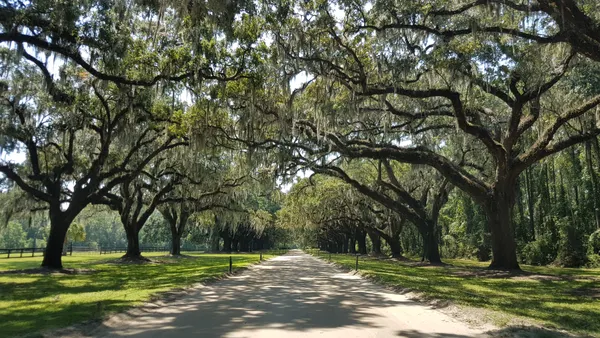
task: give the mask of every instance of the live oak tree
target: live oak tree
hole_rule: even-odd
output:
[[[418,227],[426,243],[435,238],[437,219],[446,198],[471,198],[491,233],[492,268],[517,269],[517,248],[525,259],[541,247],[550,246],[548,257],[576,265],[582,264],[586,237],[600,224],[598,173],[600,158],[596,112],[600,100],[597,76],[592,76],[600,61],[599,3],[593,0],[550,0],[304,1],[75,1],[42,0],[29,2],[6,0],[0,6],[0,44],[2,81],[0,85],[0,181],[10,181],[27,194],[36,208],[47,209],[52,227],[43,266],[61,268],[60,254],[69,225],[88,204],[111,195],[128,198],[137,220],[154,204],[149,196],[162,190],[154,165],[158,155],[181,142],[188,143],[191,156],[207,148],[206,139],[247,156],[250,168],[278,164],[280,174],[293,174],[300,167],[311,168],[349,183],[385,207],[371,210],[366,219],[384,233],[370,228],[376,239],[392,233],[391,244],[406,221]],[[258,236],[259,223],[274,223],[266,217],[227,219],[217,222],[230,244]],[[368,182],[344,168],[345,163],[367,160],[382,165],[378,182]],[[186,112],[187,105],[204,110],[182,129],[177,111]],[[406,182],[396,169],[407,164],[427,177]],[[350,222],[329,227],[333,231],[359,228]],[[15,154],[26,154],[25,162],[10,161]],[[452,185],[462,192],[447,197]],[[391,222],[390,211],[403,222]]]
[[[181,173],[182,164],[173,156],[181,149],[189,145],[189,139],[179,131],[184,107],[164,104],[164,96],[149,92],[149,108],[144,107],[136,115],[135,125],[128,128],[126,137],[119,139],[114,146],[124,149],[136,149],[136,152],[122,154],[132,165],[133,169],[129,169],[116,185],[100,190],[93,201],[94,204],[103,204],[118,212],[126,233],[128,243],[125,257],[133,259],[141,258],[139,239],[139,234],[146,222],[161,204],[165,203],[164,197],[179,185],[184,184],[184,177]]]
[[[199,83],[227,81],[245,77],[245,65],[251,58],[250,50],[255,39],[251,14],[255,5],[251,2],[238,1],[225,4],[219,1],[195,2],[94,1],[78,2],[44,0],[31,2],[4,1],[0,9],[0,41],[2,45],[3,71],[9,75],[7,83],[3,82],[0,89],[3,100],[2,132],[3,136],[2,147],[11,151],[16,143],[29,154],[25,165],[4,162],[0,165],[2,174],[38,200],[48,204],[52,227],[43,266],[61,269],[60,254],[65,233],[74,218],[93,198],[97,198],[140,171],[141,167],[127,169],[128,161],[137,150],[149,145],[145,140],[132,149],[118,149],[127,155],[120,164],[113,161],[111,145],[116,131],[123,131],[124,121],[130,124],[138,121],[134,115],[152,106],[146,102],[135,102],[145,90],[147,100],[152,87],[158,90],[172,82],[184,82],[192,87]],[[103,92],[106,87],[118,93],[114,100]],[[234,20],[241,11],[245,13],[241,20]],[[93,196],[101,186],[103,193]],[[115,167],[106,169],[108,162]]]
[[[444,27],[436,26],[427,21],[408,23],[413,28],[449,38],[453,38],[471,34],[480,31],[518,38],[533,41],[541,44],[568,43],[576,52],[596,61],[600,61],[600,34],[598,10],[600,6],[595,0],[540,0],[532,1],[490,0],[463,0],[451,4],[445,1],[431,1],[423,5],[417,4],[412,7],[416,14],[423,14],[434,20],[445,22],[457,17],[464,20],[459,25]],[[479,20],[471,21],[471,26],[467,27],[464,19],[475,13],[480,14]],[[482,8],[487,10],[483,13],[477,10]],[[381,5],[392,4],[383,1]]]
[[[95,0],[80,2],[68,2],[53,0],[44,0],[29,2],[6,0],[0,9],[0,42],[16,44],[41,51],[67,63],[76,65],[95,78],[124,85],[149,87],[164,82],[188,80],[195,82],[233,79],[244,76],[244,64],[248,61],[253,35],[248,28],[253,25],[249,15],[254,12],[254,3],[250,1],[225,2],[213,0],[199,2],[193,1],[130,1],[120,0],[109,2]],[[241,22],[235,19],[241,11],[246,14]]]
[[[179,178],[169,178],[174,175],[171,166],[164,168],[151,168],[155,170],[147,170],[141,173],[137,176],[133,176],[126,180],[115,188],[115,192],[107,191],[94,202],[98,204],[104,204],[118,212],[127,237],[127,251],[123,258],[134,259],[142,259],[139,241],[139,233],[150,217],[157,209],[163,201],[163,197],[168,193],[174,189],[176,185],[180,182]],[[162,157],[158,162],[165,161]],[[156,165],[160,165],[160,163],[150,163]]]
[[[310,167],[313,171],[340,179],[346,182],[363,194],[397,214],[397,218],[409,221],[416,227],[422,238],[423,244],[423,251],[422,258],[432,263],[441,263],[438,240],[440,236],[438,222],[441,209],[448,200],[448,194],[451,188],[447,180],[436,178],[430,173],[426,173],[422,170],[415,170],[412,174],[407,170],[398,167],[394,168],[388,161],[380,161],[377,165],[377,178],[370,178],[375,184],[366,184],[364,180],[357,176],[365,176],[364,173],[369,171],[366,166],[354,168],[353,172],[362,171],[362,175],[351,176],[350,171],[342,169],[341,167],[329,164],[325,165],[314,165]],[[390,245],[393,255],[400,255],[399,244],[399,232],[392,232],[392,237],[383,236]],[[390,224],[391,229],[394,229],[394,224]]]
[[[486,29],[486,25],[492,21],[516,25],[530,16],[511,17],[505,1],[486,1],[454,14],[461,4],[431,1],[427,5],[381,1],[371,3],[353,1],[349,2],[302,2],[280,5],[274,13],[286,18],[272,24],[275,38],[277,63],[272,69],[281,69],[279,81],[288,81],[298,73],[308,77],[300,92],[284,93],[264,84],[258,91],[276,101],[269,103],[258,102],[255,109],[266,116],[258,124],[276,120],[297,131],[293,136],[283,132],[271,135],[272,142],[312,155],[326,150],[348,158],[368,158],[431,166],[452,184],[470,195],[485,211],[492,238],[492,269],[518,269],[513,223],[513,209],[517,195],[515,187],[521,173],[543,159],[579,143],[595,138],[600,132],[595,125],[585,129],[578,118],[593,113],[600,102],[600,96],[589,96],[571,91],[565,86],[564,78],[581,62],[577,47],[566,41],[548,41],[543,44],[522,33],[505,35],[503,29]],[[475,149],[465,156],[457,156],[456,148],[467,143]],[[535,22],[526,21],[522,28],[528,32],[538,30]],[[449,13],[434,13],[439,8]]]
[[[181,184],[178,185],[166,195],[158,209],[166,221],[170,229],[171,235],[171,255],[181,255],[181,238],[187,230],[188,221],[197,214],[213,210],[217,214],[219,209],[231,209],[232,200],[238,197],[236,192],[244,183],[245,177],[233,178],[227,178],[227,168],[222,164],[223,160],[214,160],[204,164],[213,167],[200,169],[199,165],[195,167],[196,173],[187,173],[199,178],[184,177]]]
[[[7,160],[0,165],[0,171],[17,186],[48,209],[50,221],[50,235],[42,265],[51,268],[61,268],[61,255],[65,236],[70,224],[83,209],[103,194],[140,173],[157,154],[178,144],[177,136],[169,135],[167,130],[153,127],[141,133],[137,139],[131,140],[128,123],[141,120],[136,115],[147,115],[148,95],[141,90],[136,96],[117,86],[87,78],[72,68],[65,65],[61,82],[54,83],[45,64],[26,51],[22,51],[25,60],[21,62],[13,51],[5,51],[11,76],[3,91],[2,132],[10,142],[18,145],[27,156],[25,163],[15,163]],[[150,144],[147,140],[163,136],[161,145]]]
[[[278,213],[279,222],[287,227],[299,230],[306,236],[315,236],[306,240],[314,245],[318,245],[320,249],[331,252],[354,253],[356,245],[356,228],[361,227],[364,220],[360,207],[360,196],[353,192],[351,187],[337,180],[314,176],[309,179],[303,179],[296,183],[287,195],[282,209]]]
[[[388,240],[395,236],[387,219],[379,221],[377,213],[384,214],[386,213],[377,209],[373,201],[358,192],[351,186],[341,180],[320,175],[313,175],[312,177],[298,181],[287,194],[282,209],[278,211],[278,221],[284,226],[297,232],[306,242],[330,252],[367,254],[367,233],[371,233],[372,238],[384,237],[392,249],[392,254],[396,257],[400,256],[399,241],[397,246],[398,250],[393,250],[394,242]],[[375,254],[381,254],[381,246],[372,245]]]
[[[219,234],[223,241],[222,251],[227,252],[238,251],[245,252],[253,250],[260,250],[272,248],[275,243],[280,243],[285,240],[284,236],[280,236],[280,229],[276,220],[276,213],[279,208],[279,194],[273,190],[272,174],[255,170],[243,179],[243,186],[236,182],[224,184],[224,186],[230,185],[231,192],[224,196],[229,199],[228,207],[220,207],[211,211],[214,216],[214,221],[211,225],[211,230]]]

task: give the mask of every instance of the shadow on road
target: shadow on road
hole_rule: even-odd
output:
[[[462,335],[458,334],[446,333],[427,333],[415,330],[402,330],[397,332],[397,336],[399,337],[410,338],[459,338],[472,337],[470,336]]]
[[[255,267],[243,274],[214,284],[199,291],[200,295],[194,294],[157,309],[139,311],[135,314],[120,315],[118,320],[101,324],[100,330],[94,330],[94,336],[115,337],[251,337],[257,335],[259,330],[262,336],[270,330],[286,334],[317,333],[321,330],[336,329],[336,333],[343,334],[340,328],[350,328],[354,334],[362,330],[375,329],[394,324],[383,317],[381,310],[398,305],[409,306],[423,306],[408,300],[393,300],[382,293],[382,289],[351,274],[340,273],[328,264],[297,251],[292,252]],[[433,335],[427,337],[463,337],[458,335]],[[414,335],[409,331],[404,332],[405,337],[415,337],[424,335]],[[389,327],[390,336],[399,328]]]

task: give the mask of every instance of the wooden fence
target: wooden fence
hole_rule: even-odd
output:
[[[0,258],[17,258],[28,257],[43,256],[44,254],[45,248],[0,248]],[[96,248],[82,247],[74,247],[73,245],[69,245],[66,251],[66,255],[72,256],[74,252],[77,253],[85,253],[100,254],[125,253],[127,249],[126,247],[114,247],[104,248],[100,247]],[[170,247],[140,247],[141,252],[170,252]],[[185,251],[182,247],[182,251]]]
[[[80,254],[86,253],[103,255],[117,253],[125,253],[128,249],[125,247],[105,247],[107,248],[100,247],[96,248],[80,247],[69,245],[65,254],[72,256],[73,253]],[[45,248],[12,248],[6,249],[0,248],[0,258],[17,258],[30,257],[43,256]],[[148,252],[170,252],[171,246],[160,246],[146,247],[142,246],[140,249],[141,253]],[[268,249],[266,250],[259,250],[255,252],[261,252],[265,254],[270,254],[281,255],[288,251],[288,249]],[[202,251],[197,248],[188,248],[182,247],[180,252],[193,252]]]
[[[4,249],[0,248],[0,257],[7,256],[4,258],[12,258],[29,257],[40,256],[44,254],[44,252],[45,248],[16,248]]]

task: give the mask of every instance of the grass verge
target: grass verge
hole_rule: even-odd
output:
[[[0,337],[14,337],[68,326],[87,320],[100,319],[108,314],[121,311],[143,303],[158,293],[221,277],[229,270],[229,254],[187,254],[191,257],[173,258],[160,253],[149,253],[144,255],[154,261],[144,264],[117,264],[113,262],[123,254],[101,255],[85,255],[62,258],[66,268],[72,268],[80,272],[69,274],[16,273],[10,270],[32,269],[39,267],[42,257],[9,259],[0,259]],[[233,254],[233,270],[246,267],[259,261],[259,253],[254,254]],[[263,260],[274,256],[263,255]]]
[[[549,328],[600,337],[600,269],[571,269],[547,267],[522,266],[524,272],[518,274],[486,270],[488,263],[465,260],[444,259],[447,265],[441,266],[420,265],[416,262],[373,258],[362,256],[359,260],[359,270],[361,274],[383,284],[397,288],[414,291],[420,294],[423,300],[445,300],[457,305],[464,305],[469,307],[490,309],[507,315],[491,318],[494,324],[501,327],[508,325],[516,319],[522,319]],[[348,269],[354,269],[356,261],[354,255],[331,255],[332,261]],[[329,254],[320,256],[325,259],[329,258]]]

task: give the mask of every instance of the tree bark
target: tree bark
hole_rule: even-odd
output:
[[[421,235],[423,240],[423,255],[422,260],[426,260],[434,264],[441,264],[441,259],[439,251],[439,246],[435,229],[435,225],[429,223],[424,231],[421,231]]]
[[[126,254],[122,257],[127,258],[141,258],[141,254],[139,242],[139,232],[135,225],[127,225],[125,228],[128,242]]]
[[[382,254],[381,249],[381,237],[376,232],[372,231],[367,231],[368,234],[372,244],[372,254],[376,255],[380,255]]]
[[[484,207],[488,222],[488,226],[491,233],[492,255],[492,261],[489,267],[490,269],[507,270],[519,270],[520,268],[517,260],[516,251],[516,244],[512,219],[512,214],[514,199],[514,185],[510,186],[503,184],[499,184],[494,191],[494,197],[486,203]]]
[[[181,234],[179,234],[176,232],[172,233],[172,240],[171,255],[176,256],[180,256],[181,254]]]
[[[190,213],[183,205],[180,204],[179,215],[174,211],[170,214],[171,216],[167,218],[171,224],[170,229],[171,227],[172,243],[171,254],[177,256],[181,255],[181,238],[185,230]]]
[[[223,239],[223,252],[227,252],[228,253],[232,252],[232,241],[231,237],[227,231],[221,231],[221,236]]]
[[[210,236],[211,246],[211,251],[214,252],[218,252],[220,249],[220,238],[217,233],[217,231],[213,229],[211,232],[211,238]]]
[[[399,239],[392,238],[391,237],[389,241],[387,241],[389,246],[390,246],[391,254],[392,258],[401,258],[402,256],[402,249],[401,244]]]
[[[45,268],[59,270],[63,268],[62,263],[63,248],[69,226],[72,220],[65,217],[64,212],[57,211],[51,212],[50,219],[50,232],[47,244],[45,249],[43,261],[41,266]]]
[[[358,248],[359,248],[358,252],[361,254],[367,254],[366,239],[366,233],[365,231],[361,229],[362,230],[357,229],[356,234],[356,240],[358,243]]]
[[[400,239],[399,237],[392,236],[381,234],[381,236],[386,242],[389,245],[391,253],[392,258],[401,258],[402,256],[402,248],[401,244]]]

